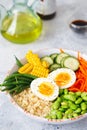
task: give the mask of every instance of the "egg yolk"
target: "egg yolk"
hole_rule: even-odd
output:
[[[60,87],[64,86],[68,84],[70,82],[71,78],[70,74],[66,72],[62,72],[58,74],[55,79],[56,84]]]
[[[51,96],[52,95],[54,91],[54,87],[51,83],[47,82],[44,82],[40,84],[39,88],[39,92],[44,95],[47,96]]]

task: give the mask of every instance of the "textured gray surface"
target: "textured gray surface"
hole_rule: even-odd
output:
[[[68,1],[62,0],[57,0],[57,13],[56,17],[52,20],[48,21],[43,21],[43,30],[41,35],[40,38],[31,44],[21,45],[12,44],[6,40],[0,35],[0,82],[3,80],[8,70],[11,68],[15,61],[14,59],[14,55],[15,55],[20,58],[24,56],[27,51],[31,49],[35,51],[36,50],[44,48],[50,48],[54,47],[59,48],[64,48],[73,50],[80,51],[87,54],[87,39],[86,37],[77,35],[70,30],[69,25],[69,24],[73,17],[77,15],[78,17],[78,10],[81,11],[85,8],[86,11],[83,13],[86,14],[87,10],[86,6],[87,4],[87,0],[66,0]],[[54,126],[38,123],[32,120],[31,120],[13,106],[5,93],[0,93],[0,130],[49,130],[74,130],[86,130],[87,128],[87,118],[84,119],[74,123],[56,126]],[[10,8],[12,1],[10,0],[0,0],[0,4],[4,4],[7,9]],[[9,6],[6,5],[8,4]]]

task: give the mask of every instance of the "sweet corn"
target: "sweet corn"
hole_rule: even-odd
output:
[[[34,66],[32,72],[31,70],[31,74],[39,77],[47,77],[49,72],[50,71],[42,66]]]
[[[26,54],[26,58],[28,62],[34,65],[38,65],[36,66],[41,65],[41,63],[40,59],[37,54],[32,53],[32,51],[30,51]]]
[[[19,68],[18,72],[21,73],[27,73],[27,74],[31,72],[33,68],[33,65],[29,63],[26,63],[25,65],[20,68]]]
[[[49,66],[49,64],[45,61],[41,61],[42,66],[45,66],[43,67],[48,68]]]

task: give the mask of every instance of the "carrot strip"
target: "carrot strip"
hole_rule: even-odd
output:
[[[61,47],[60,49],[60,52],[63,53],[64,53],[64,51]]]
[[[80,67],[79,68],[76,72],[76,81],[69,89],[69,90],[74,92],[78,91],[85,92],[83,91],[87,92],[87,62],[84,58],[80,57],[79,51],[78,53],[78,59],[80,63]]]

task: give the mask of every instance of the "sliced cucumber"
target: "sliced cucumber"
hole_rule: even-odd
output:
[[[63,61],[63,65],[64,67],[72,69],[74,71],[75,71],[79,68],[79,64],[80,64],[77,58],[76,58],[72,56],[69,56],[65,57]]]
[[[49,56],[54,60],[56,56],[57,58],[58,54],[59,53],[54,53]]]
[[[61,53],[55,58],[55,62],[59,64],[61,63],[62,58],[67,57],[65,56],[69,56],[69,54],[65,53]]]
[[[52,63],[53,65],[53,61],[51,57],[49,56],[45,56],[41,58],[41,61],[46,61],[49,65],[49,67]]]
[[[67,56],[66,56],[62,58],[60,63],[62,68],[64,67],[64,62],[65,58],[69,57]]]
[[[53,63],[55,64],[50,65],[49,69],[50,71],[51,72],[59,68],[61,68],[61,65],[59,64]]]

